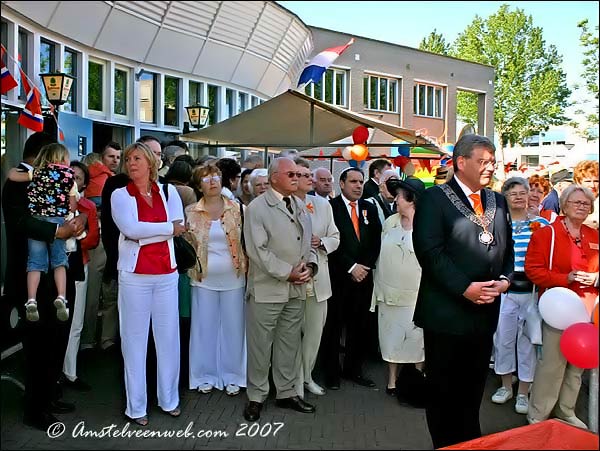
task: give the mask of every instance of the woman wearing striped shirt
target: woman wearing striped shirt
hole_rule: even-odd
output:
[[[536,302],[532,295],[533,285],[525,275],[524,270],[525,256],[532,233],[539,228],[550,224],[547,220],[528,212],[529,183],[526,179],[519,177],[508,178],[503,185],[502,192],[506,197],[512,221],[512,236],[514,243],[514,267],[513,280],[508,291],[502,295],[499,320],[494,342],[494,358],[495,372],[502,377],[502,386],[492,395],[492,402],[502,404],[506,402],[513,397],[512,386],[512,373],[518,369],[519,386],[515,406],[515,412],[522,414],[527,414],[528,408],[528,391],[534,375],[536,359],[534,347],[529,340],[523,333],[523,326],[525,313],[530,302]]]

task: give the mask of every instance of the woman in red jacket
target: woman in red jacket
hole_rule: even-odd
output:
[[[598,292],[598,272],[599,268],[598,245],[598,231],[583,224],[587,217],[593,210],[594,195],[590,190],[579,185],[571,185],[560,195],[560,207],[565,216],[559,216],[551,226],[540,229],[533,234],[526,254],[525,271],[528,278],[540,288],[540,295],[547,289],[554,287],[567,287],[579,295],[587,310],[591,314]],[[579,392],[583,370],[568,363],[560,351],[560,340],[562,332],[543,322],[543,357],[537,364],[532,388],[528,418],[529,423],[535,423],[547,419],[554,409],[555,416],[581,428],[587,428],[586,424],[575,416],[575,406]],[[551,271],[549,259],[552,240],[552,228],[554,232],[554,250]]]

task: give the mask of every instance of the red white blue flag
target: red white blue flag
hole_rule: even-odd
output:
[[[17,81],[14,78],[4,63],[3,59],[4,55],[4,48],[2,48],[1,53],[0,64],[1,69],[0,82],[1,80],[0,87],[0,91],[2,95],[6,94],[9,91],[18,85]]]
[[[326,49],[315,56],[308,64],[301,74],[299,79],[298,86],[310,83],[318,83],[321,79],[323,74],[327,69],[348,47],[354,43],[354,37],[345,45]]]
[[[27,100],[17,122],[21,125],[36,132],[41,132],[44,128],[44,120],[42,115],[41,102],[41,96],[39,91],[36,86],[31,86],[25,74],[22,69],[20,69],[21,77],[21,82],[25,91]]]

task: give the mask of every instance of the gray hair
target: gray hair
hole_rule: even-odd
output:
[[[383,172],[380,177],[380,186],[382,183],[383,185],[385,181],[392,177],[400,178],[395,170],[391,169],[388,169]]]
[[[256,183],[256,180],[260,177],[269,177],[268,170],[264,168],[257,168],[259,169],[255,169],[250,173],[248,181],[248,182],[251,189],[251,192],[254,187]]]
[[[170,164],[176,157],[180,155],[184,155],[186,153],[184,148],[180,147],[180,146],[171,145],[166,147],[163,151],[163,156],[166,161]]]
[[[508,179],[507,179],[502,186],[501,190],[501,194],[506,195],[507,192],[514,187],[514,186],[519,185],[523,186],[527,191],[528,192],[530,191],[530,187],[528,182],[525,178],[519,177],[512,177]]]
[[[490,152],[495,154],[496,149],[492,141],[487,138],[487,137],[474,134],[467,134],[462,137],[456,142],[453,153],[453,167],[457,169],[457,158],[461,156],[466,158],[470,158],[475,147],[486,147]]]
[[[270,183],[273,175],[273,174],[277,172],[282,161],[286,160],[294,164],[296,164],[292,158],[286,157],[278,157],[273,160],[269,166],[268,171],[268,175],[269,181]]]
[[[565,208],[568,200],[571,195],[578,191],[583,193],[591,202],[591,206],[590,213],[594,213],[594,205],[595,197],[593,193],[589,188],[576,184],[572,184],[564,189],[560,196],[559,201],[560,208],[563,213]]]

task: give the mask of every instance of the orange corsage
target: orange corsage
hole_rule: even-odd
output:
[[[536,221],[532,221],[529,225],[530,230],[533,232],[534,232],[542,227],[542,225],[540,222]]]
[[[308,211],[312,214],[314,214],[314,207],[312,203],[308,203],[307,205],[306,203],[306,207]]]

